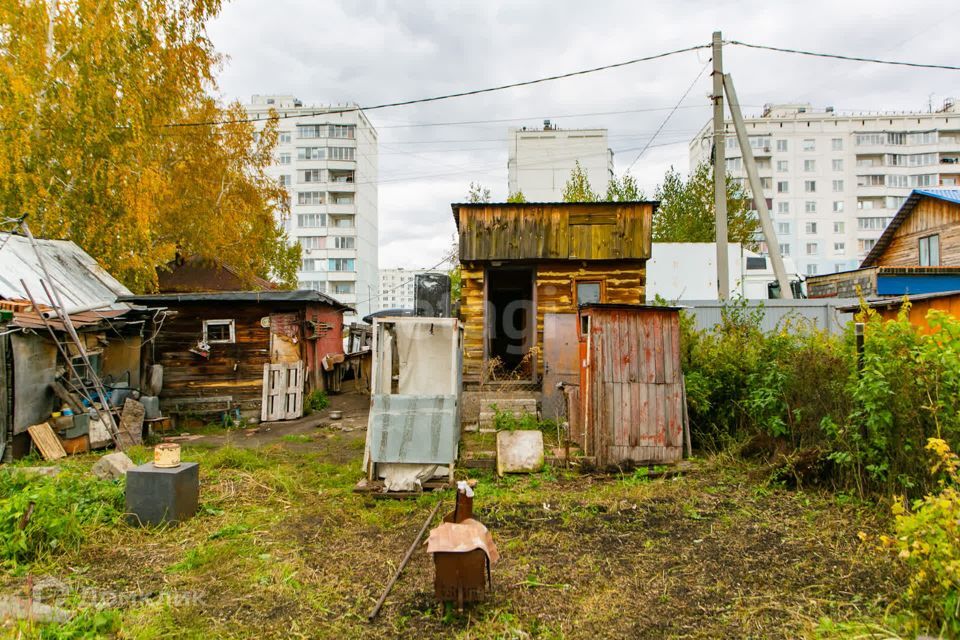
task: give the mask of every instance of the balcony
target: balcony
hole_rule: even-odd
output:
[[[337,204],[329,201],[327,208],[328,213],[332,215],[354,215],[356,212],[356,204]]]

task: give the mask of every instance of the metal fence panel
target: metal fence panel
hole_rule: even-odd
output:
[[[826,329],[835,334],[841,334],[848,323],[853,320],[853,314],[839,311],[838,308],[858,304],[858,300],[849,298],[831,298],[827,299],[806,299],[786,300],[782,299],[764,300],[746,300],[745,309],[749,312],[761,308],[764,314],[760,326],[763,331],[772,331],[786,325],[785,321],[789,318],[795,326],[810,323],[821,329]],[[685,313],[694,317],[697,329],[711,329],[721,322],[723,307],[744,304],[738,301],[726,303],[715,300],[704,300],[692,301],[686,300],[682,302]]]

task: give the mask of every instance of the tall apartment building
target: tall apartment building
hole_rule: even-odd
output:
[[[432,271],[424,269],[410,269],[397,268],[393,269],[381,269],[379,278],[378,309],[414,309],[415,301],[415,277],[419,274],[432,273]]]
[[[302,259],[298,277],[300,287],[324,292],[344,303],[355,307],[360,317],[372,311],[375,305],[378,282],[378,198],[377,193],[378,155],[377,132],[365,115],[356,105],[330,106],[305,106],[295,97],[287,95],[254,95],[246,108],[250,116],[266,119],[271,109],[286,117],[279,121],[279,138],[275,161],[268,171],[287,187],[290,197],[290,214],[277,216],[292,240],[302,246]]]
[[[800,272],[812,275],[854,269],[871,248],[913,188],[960,185],[960,105],[948,100],[938,112],[841,114],[830,108],[815,111],[809,104],[767,105],[760,117],[746,118],[745,125],[782,253],[793,258]],[[728,174],[746,185],[746,172],[731,120],[726,125],[726,165]],[[705,125],[689,145],[691,169],[711,158],[712,122]]]
[[[562,202],[562,192],[578,160],[594,191],[604,192],[610,179],[614,176],[613,153],[608,147],[607,129],[560,129],[545,120],[543,129],[513,128],[509,129],[508,172],[508,189],[511,194],[522,191],[528,202]]]

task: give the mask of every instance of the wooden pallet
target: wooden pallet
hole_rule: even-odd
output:
[[[56,460],[67,456],[67,454],[58,438],[48,423],[42,423],[28,427],[28,432],[34,444],[45,460]]]
[[[433,480],[422,483],[422,491],[394,491],[388,492],[384,491],[384,482],[379,480],[371,481],[362,478],[355,486],[353,490],[356,493],[360,493],[371,494],[373,498],[382,499],[396,499],[415,498],[421,496],[427,492],[447,489],[452,486],[449,482],[442,480]]]

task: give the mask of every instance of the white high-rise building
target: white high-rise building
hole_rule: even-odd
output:
[[[378,309],[414,309],[415,301],[415,277],[420,274],[435,273],[435,270],[394,268],[396,269],[381,269],[379,278]]]
[[[836,113],[831,107],[816,111],[807,104],[766,106],[761,116],[746,118],[745,123],[782,254],[793,258],[801,274],[821,274],[857,268],[913,188],[960,185],[960,106],[949,99],[939,111],[907,113]],[[748,187],[745,169],[731,120],[726,123],[726,165],[728,174]],[[712,123],[706,123],[689,146],[691,171],[701,162],[709,162],[712,151]]]
[[[302,262],[298,274],[299,286],[324,292],[342,302],[356,308],[360,318],[375,309],[378,283],[378,153],[377,132],[362,111],[355,105],[331,106],[305,106],[292,95],[254,95],[247,110],[250,115],[266,120],[271,109],[286,117],[279,120],[279,140],[274,164],[268,171],[287,187],[291,198],[289,215],[281,219],[291,239],[302,246]]]
[[[613,152],[609,149],[607,129],[559,129],[546,120],[543,129],[515,128],[509,129],[508,172],[508,189],[511,194],[522,192],[528,202],[561,202],[563,190],[577,161],[585,172],[594,192],[604,193],[610,180],[614,175]]]

